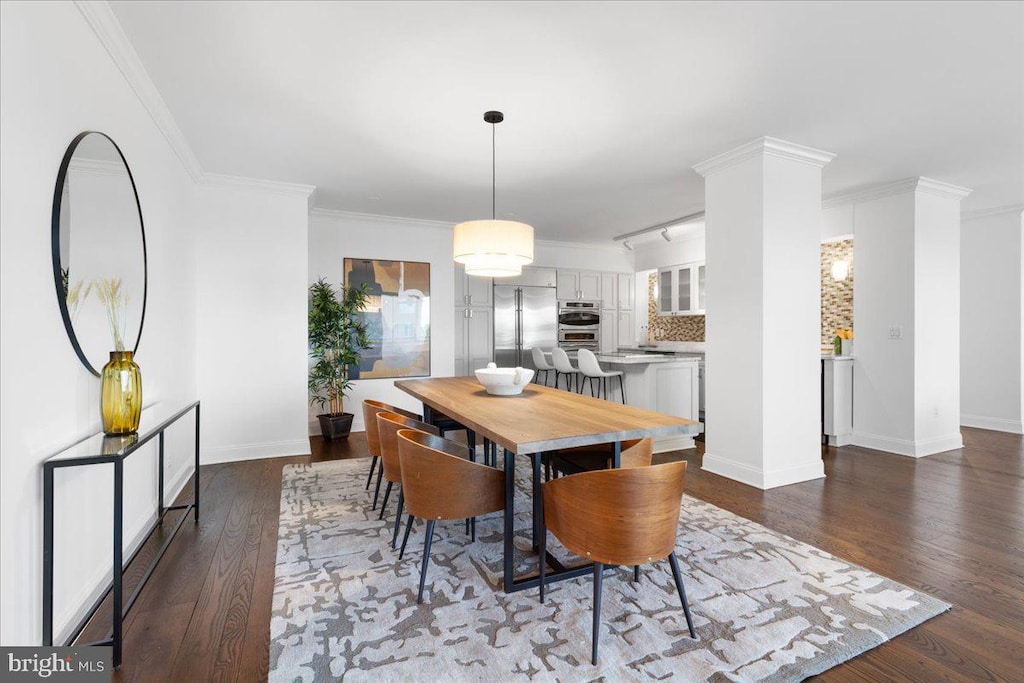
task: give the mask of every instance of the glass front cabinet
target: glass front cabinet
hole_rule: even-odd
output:
[[[658,314],[664,316],[705,314],[705,293],[706,267],[704,261],[681,265],[661,268],[658,272]]]

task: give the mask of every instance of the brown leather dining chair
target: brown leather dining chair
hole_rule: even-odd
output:
[[[668,558],[691,638],[696,636],[675,552],[675,545],[687,463],[682,461],[647,467],[597,470],[554,479],[542,485],[544,526],[539,545],[540,558],[545,558],[548,529],[570,551],[593,562],[594,592],[592,663],[597,665],[603,572],[606,565],[640,565]],[[545,561],[540,563],[539,587],[541,603],[545,600]]]
[[[408,429],[398,431],[399,451],[403,483],[402,487],[409,514],[403,539],[401,558],[414,517],[427,521],[417,603],[421,603],[429,561],[430,550],[436,521],[471,518],[504,509],[504,472],[466,459],[466,449],[462,445],[440,437]]]
[[[370,469],[367,480],[366,487],[368,491],[375,469],[378,473],[372,509],[376,509],[382,480],[383,468],[378,466],[380,457],[380,444],[376,416],[380,412],[389,412],[420,420],[421,416],[394,406],[378,401],[366,399],[362,405],[367,444],[368,449],[372,457]]]
[[[387,481],[387,485],[379,516],[379,520],[383,517],[393,485],[399,484],[399,498],[391,546],[395,549],[404,503],[404,488],[401,484],[401,468],[398,451],[398,431],[402,429],[411,429],[434,435],[439,435],[439,429],[433,425],[400,414],[388,412],[381,412],[376,415],[379,435],[383,478]]]

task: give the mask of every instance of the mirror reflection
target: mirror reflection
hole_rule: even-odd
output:
[[[120,152],[112,140],[102,133],[88,132],[75,138],[62,164],[54,210],[54,276],[68,334],[82,362],[95,374],[105,365],[111,351],[136,350],[142,327],[146,290],[145,242],[141,215],[131,174]]]

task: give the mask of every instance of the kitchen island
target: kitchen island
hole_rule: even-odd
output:
[[[623,384],[628,405],[695,421],[699,420],[699,358],[628,352],[598,354],[597,358],[603,370],[623,372]],[[690,448],[694,447],[693,435],[672,435],[655,438],[655,452]],[[621,400],[616,380],[609,380],[609,400]]]

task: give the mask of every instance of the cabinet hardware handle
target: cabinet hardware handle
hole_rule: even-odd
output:
[[[467,309],[469,316],[467,317],[472,318],[473,316],[473,310],[471,309]]]

